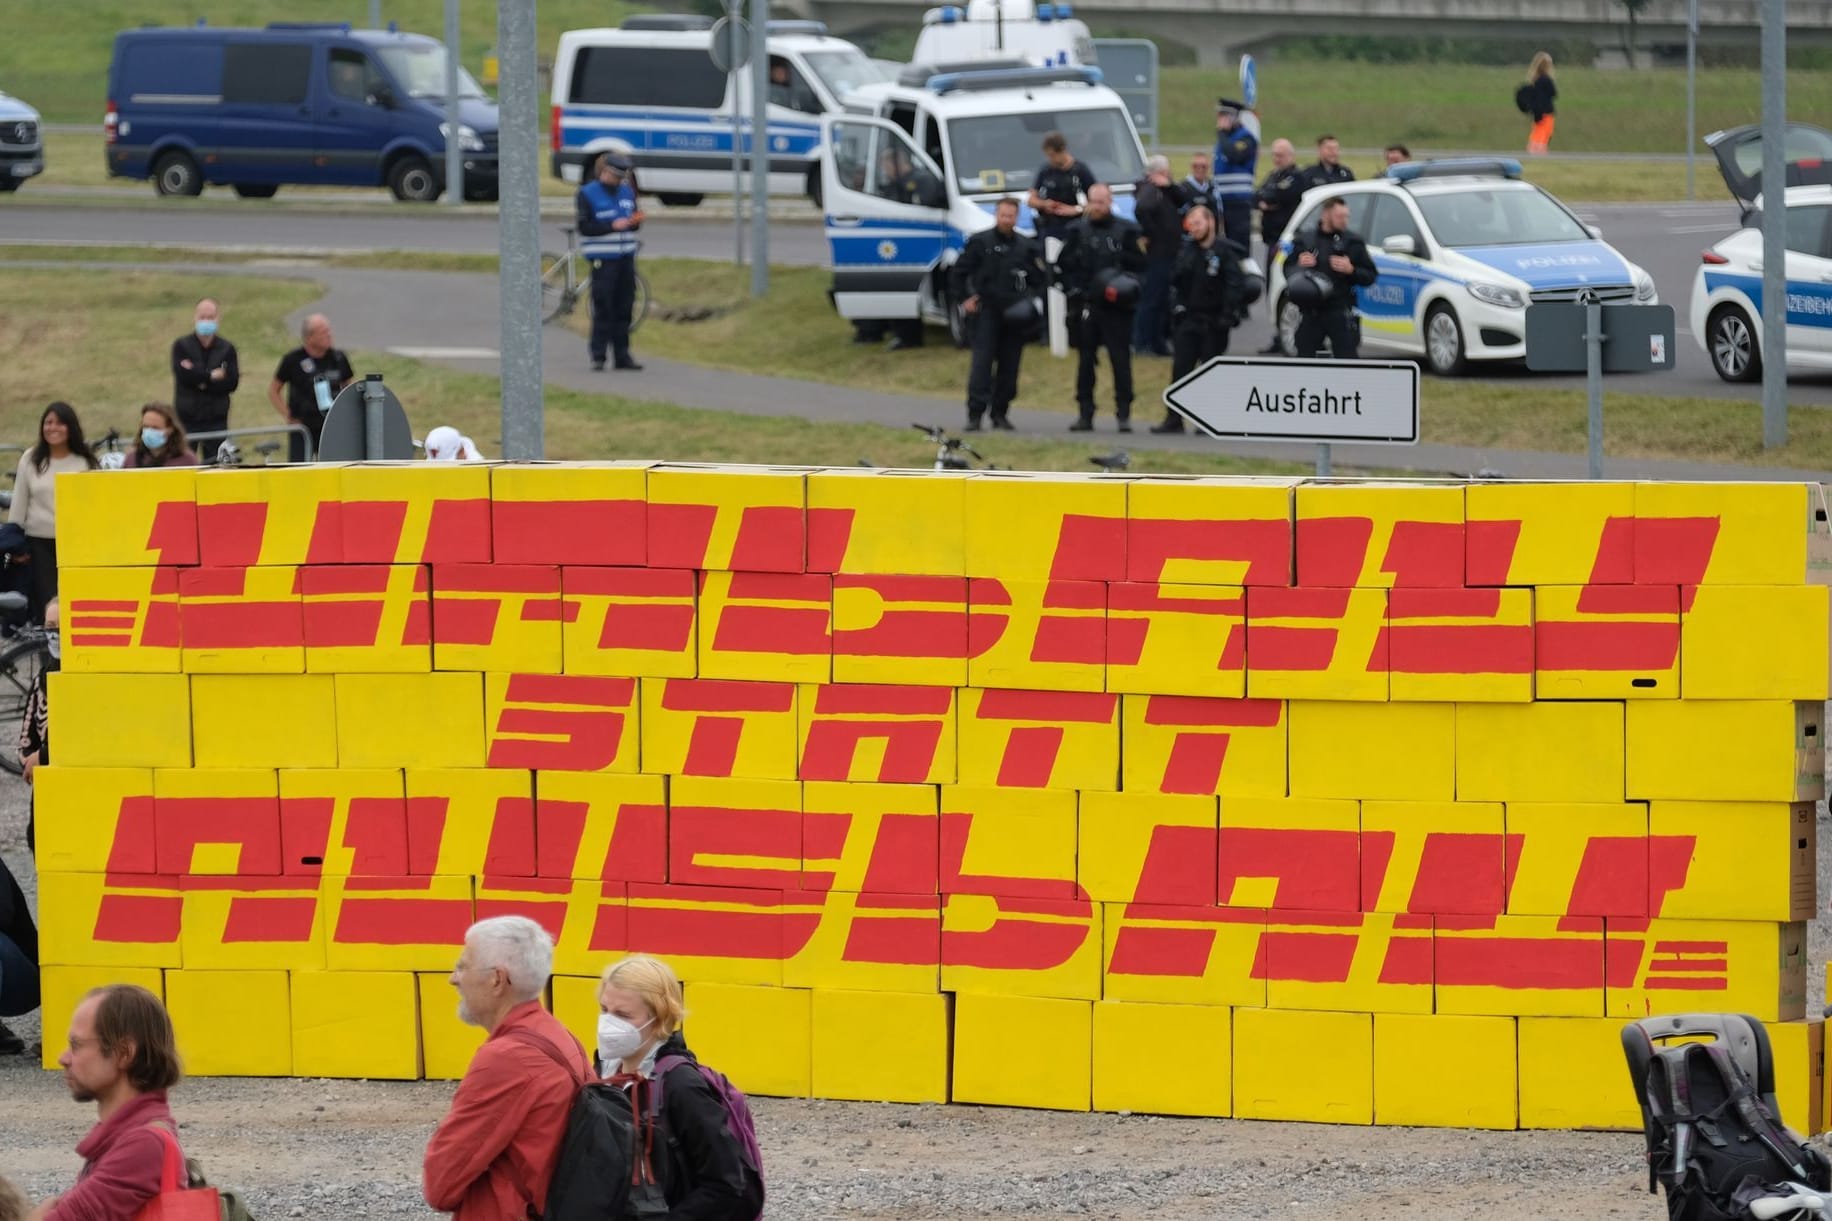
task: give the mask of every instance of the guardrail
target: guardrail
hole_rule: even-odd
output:
[[[303,462],[309,463],[315,459],[315,448],[311,432],[302,425],[295,423],[283,425],[205,431],[187,434],[195,449],[195,442],[230,440],[244,436],[298,435],[303,438],[305,455]]]

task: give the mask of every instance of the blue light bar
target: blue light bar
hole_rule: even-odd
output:
[[[1100,84],[1104,78],[1099,68],[1090,66],[1005,69],[990,71],[961,71],[936,75],[927,81],[928,88],[939,94],[961,91],[978,91],[1061,83],[1078,83],[1091,86]]]
[[[1385,173],[1389,180],[1403,183],[1423,178],[1458,176],[1499,177],[1509,179],[1520,179],[1524,174],[1519,160],[1507,158],[1448,158],[1419,161],[1407,161],[1388,167]]]

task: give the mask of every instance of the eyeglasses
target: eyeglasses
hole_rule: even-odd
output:
[[[68,1050],[72,1055],[79,1054],[83,1048],[92,1045],[101,1046],[101,1042],[98,1038],[82,1039],[73,1038],[68,1041]]]

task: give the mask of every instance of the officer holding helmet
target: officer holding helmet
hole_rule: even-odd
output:
[[[1069,300],[1069,331],[1079,350],[1077,393],[1079,414],[1069,431],[1092,431],[1095,406],[1095,379],[1099,350],[1106,349],[1113,370],[1117,432],[1131,432],[1130,411],[1133,395],[1130,343],[1147,263],[1145,241],[1138,225],[1113,214],[1111,192],[1104,184],[1089,188],[1085,213],[1070,228],[1056,266]]]
[[[1323,203],[1317,228],[1296,233],[1287,262],[1286,295],[1302,312],[1294,341],[1299,358],[1316,358],[1326,338],[1335,359],[1357,359],[1359,350],[1359,325],[1354,313],[1356,288],[1373,284],[1379,275],[1363,239],[1348,228],[1348,203],[1339,195]]]
[[[951,272],[951,297],[961,303],[972,333],[972,361],[967,393],[967,431],[980,431],[984,417],[990,412],[992,428],[1012,430],[1008,417],[1009,405],[1016,395],[1023,348],[1034,335],[1043,315],[1037,298],[1048,284],[1048,271],[1038,239],[1017,232],[1018,200],[1008,197],[997,201],[994,228],[980,231],[969,238]]]
[[[630,177],[633,162],[619,153],[603,153],[595,163],[593,180],[582,186],[576,197],[576,220],[583,255],[590,261],[593,317],[589,346],[592,370],[604,369],[608,350],[619,370],[641,370],[629,351],[629,334],[636,282],[636,256],[640,243],[636,235],[643,219]]]

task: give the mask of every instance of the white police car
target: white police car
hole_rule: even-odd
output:
[[[1754,125],[1718,132],[1706,137],[1733,196],[1745,207],[1742,229],[1704,251],[1691,298],[1690,327],[1721,379],[1732,382],[1754,381],[1761,376],[1763,250],[1760,185],[1761,147],[1760,128]],[[1784,265],[1786,301],[1786,349],[1789,368],[1832,370],[1832,184],[1832,133],[1806,124],[1789,124],[1786,134],[1787,185],[1785,192],[1787,254]]]
[[[1349,227],[1364,238],[1380,274],[1376,284],[1356,289],[1363,352],[1420,356],[1432,371],[1445,377],[1463,372],[1469,362],[1524,359],[1526,306],[1542,302],[1572,302],[1589,293],[1602,302],[1657,302],[1653,277],[1621,256],[1552,195],[1520,179],[1520,165],[1512,160],[1458,159],[1404,163],[1390,168],[1384,177],[1315,188],[1307,192],[1281,239],[1269,287],[1286,351],[1294,351],[1299,311],[1285,296],[1284,255],[1297,233],[1315,229],[1323,201],[1340,195],[1349,205]]]

